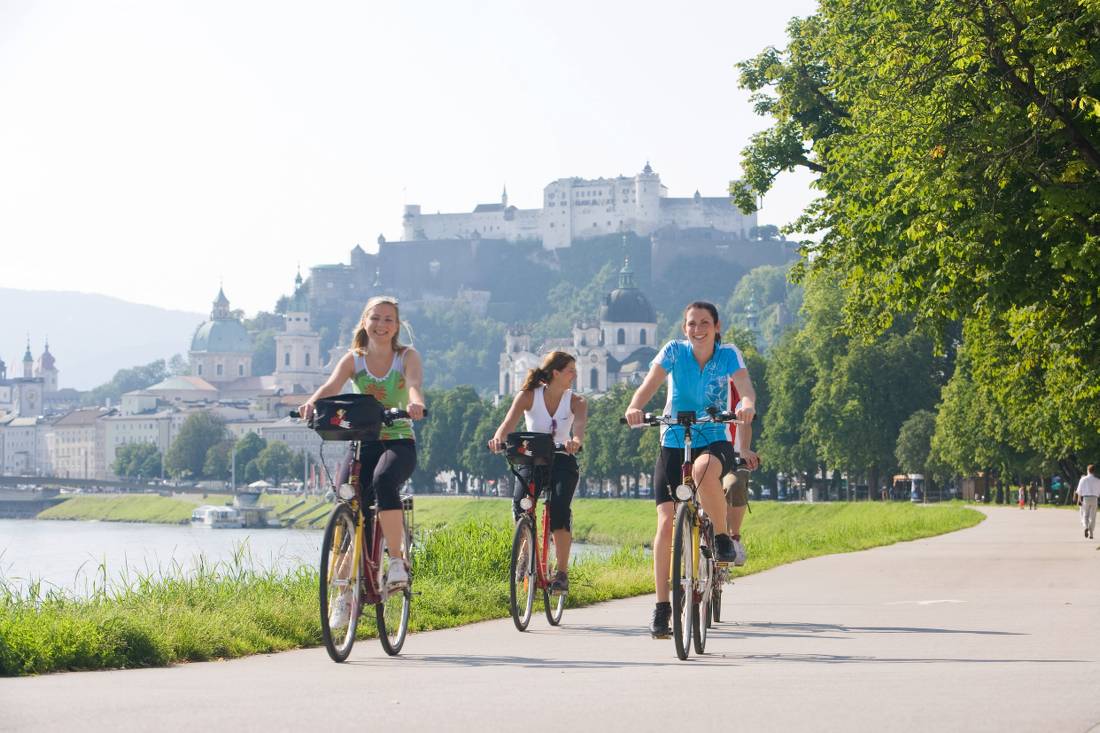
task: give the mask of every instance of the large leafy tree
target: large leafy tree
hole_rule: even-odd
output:
[[[1096,446],[1100,413],[1090,408],[1100,393],[1100,256],[1100,5],[1072,0],[905,0],[867,3],[854,0],[823,0],[816,16],[791,22],[786,49],[769,49],[741,65],[742,84],[753,91],[757,111],[775,122],[752,140],[744,155],[744,178],[732,187],[739,205],[750,210],[780,172],[802,166],[816,172],[822,196],[809,207],[797,228],[823,234],[805,266],[810,273],[835,273],[849,293],[844,316],[848,327],[872,335],[889,328],[898,314],[912,314],[941,334],[952,321],[963,321],[981,351],[971,377],[1014,415],[1026,400],[1032,413],[1060,416],[1050,428],[1024,433],[1020,424],[1011,424],[1016,436],[1060,459]]]
[[[191,414],[183,423],[178,434],[170,446],[165,457],[165,468],[174,478],[197,478],[203,475],[206,456],[211,447],[223,441],[226,435],[225,421],[213,413],[202,411]]]
[[[112,471],[118,476],[128,478],[148,479],[159,476],[161,472],[161,454],[156,445],[149,443],[130,443],[121,446],[117,449],[112,467]]]

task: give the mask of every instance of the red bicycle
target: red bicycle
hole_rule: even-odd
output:
[[[512,473],[526,488],[526,494],[519,503],[524,512],[516,522],[512,545],[509,580],[510,611],[516,628],[521,632],[527,630],[533,611],[535,595],[538,590],[542,591],[547,620],[553,626],[560,624],[568,593],[552,589],[551,580],[558,569],[555,543],[550,528],[550,504],[553,496],[548,490],[555,452],[564,450],[564,445],[554,443],[549,433],[515,432],[507,436],[506,456]],[[537,517],[538,496],[545,493],[540,537]],[[520,467],[527,467],[527,472],[521,472]]]

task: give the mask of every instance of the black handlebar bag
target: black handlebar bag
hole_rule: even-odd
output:
[[[515,432],[507,435],[506,440],[506,452],[509,462],[515,465],[550,465],[554,452],[553,436],[549,433],[529,432]]]
[[[370,395],[356,394],[344,394],[317,400],[311,427],[325,440],[338,441],[369,440],[378,440],[383,420],[384,408],[376,398]]]

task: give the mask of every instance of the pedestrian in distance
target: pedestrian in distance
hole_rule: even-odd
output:
[[[1075,491],[1075,495],[1080,508],[1080,515],[1084,531],[1085,538],[1095,539],[1094,533],[1096,521],[1098,498],[1100,494],[1100,479],[1096,474],[1096,465],[1090,464],[1087,468],[1086,474],[1082,476]]]
[[[1027,500],[1027,490],[1025,486],[1021,485],[1019,488],[1018,497],[1018,505],[1021,510],[1025,509],[1025,504]]]

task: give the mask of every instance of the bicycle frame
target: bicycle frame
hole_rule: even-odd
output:
[[[536,557],[536,587],[540,590],[546,589],[549,585],[550,581],[547,575],[547,556],[549,551],[550,525],[549,496],[543,506],[541,533],[536,539],[535,547]],[[526,482],[527,492],[527,498],[530,502],[530,507],[523,510],[531,519],[537,531],[539,525],[537,517],[538,491],[535,480],[536,468],[542,467],[532,465],[531,478]],[[523,481],[523,477],[512,467],[509,468],[519,481]],[[551,472],[553,459],[546,466],[547,473]]]

